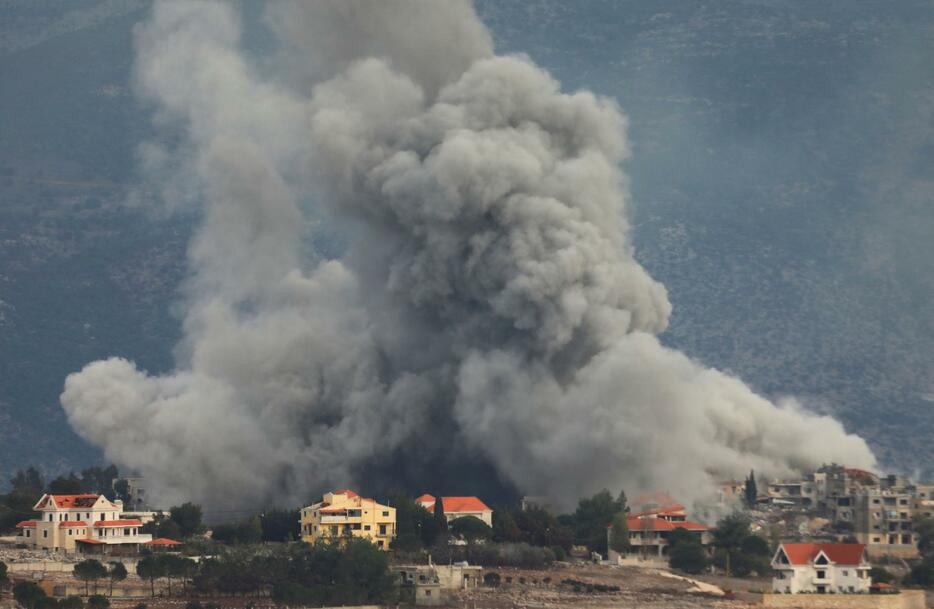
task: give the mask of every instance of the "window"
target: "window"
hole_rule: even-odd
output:
[[[383,517],[387,517],[389,516],[389,512],[387,511],[383,511],[382,514]]]
[[[826,571],[824,570],[817,570],[816,575],[817,579],[824,579],[826,576]]]
[[[379,524],[379,535],[386,535],[387,525],[383,524]]]
[[[842,570],[842,574],[844,577],[848,576],[848,571],[846,570]]]
[[[338,527],[336,526],[331,526],[330,529],[330,534],[334,536],[338,535]]]
[[[371,529],[371,525],[364,525],[364,530],[366,531],[370,531]]]
[[[48,538],[48,530],[43,530],[43,538]]]
[[[124,528],[124,535],[129,536],[130,534],[130,529],[128,528]]]

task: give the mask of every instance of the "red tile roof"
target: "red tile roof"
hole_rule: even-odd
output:
[[[631,514],[631,516],[639,517],[640,516],[675,514],[683,514],[685,511],[685,507],[680,504],[674,504],[668,506],[651,509]]]
[[[105,543],[105,542],[99,540],[89,539],[79,539],[75,542],[97,545],[101,545]]]
[[[125,520],[120,520],[98,521],[93,524],[94,527],[110,527],[133,526],[142,526],[142,521],[138,519],[127,519]]]
[[[144,543],[143,545],[148,545],[171,546],[182,545],[182,542],[181,542],[167,538],[158,538]]]
[[[445,513],[483,512],[492,510],[483,501],[474,496],[456,496],[452,497],[442,497],[442,505]],[[431,505],[425,507],[430,510],[433,508],[437,498],[427,494],[423,494],[416,501],[420,503],[430,503]]]
[[[690,531],[706,531],[710,529],[707,526],[702,524],[690,521],[671,521],[659,518],[642,518],[631,516],[627,518],[627,526],[630,531],[642,530],[643,531],[671,531],[678,528],[683,528]]]
[[[332,494],[342,494],[352,498],[359,497],[359,495],[355,492],[349,489],[341,489],[343,490],[332,491]]]
[[[59,523],[59,528],[83,527],[87,526],[86,522],[82,521],[64,521]]]
[[[18,523],[17,522],[16,528],[21,528],[36,527],[37,525],[37,521],[33,520],[29,520],[25,521],[22,521]]]
[[[318,509],[322,513],[342,513],[346,512],[348,508],[344,507],[332,507],[328,508],[324,508]]]
[[[865,544],[835,543],[785,543],[781,546],[792,565],[809,565],[822,551],[832,563],[843,565],[859,565],[862,561]]]
[[[49,498],[53,499],[56,506],[60,508],[89,507],[95,503],[100,495],[87,493],[89,494],[63,495],[45,495],[37,506],[37,508],[44,508],[48,504]]]

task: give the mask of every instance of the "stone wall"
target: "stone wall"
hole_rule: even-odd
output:
[[[764,594],[762,603],[763,607],[787,609],[925,609],[925,599],[924,592],[919,590],[906,590],[896,594]]]

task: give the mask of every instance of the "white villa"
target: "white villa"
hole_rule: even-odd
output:
[[[137,519],[125,519],[121,517],[122,505],[120,501],[112,502],[102,495],[92,494],[68,495],[57,495],[45,494],[32,509],[39,512],[39,519],[19,522],[16,527],[20,530],[19,542],[24,545],[72,553],[76,552],[91,553],[135,552],[139,546],[152,541],[152,535],[138,533],[143,523]]]
[[[782,543],[776,551],[771,564],[774,571],[772,588],[773,592],[786,593],[869,593],[871,582],[869,574],[871,566],[867,559],[864,544],[840,543]]]

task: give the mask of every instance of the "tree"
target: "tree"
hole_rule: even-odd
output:
[[[450,526],[452,534],[470,543],[480,540],[486,540],[492,538],[493,532],[492,528],[480,519],[473,516],[466,516],[457,518],[451,522]]]
[[[619,512],[613,518],[610,533],[609,548],[614,551],[620,554],[625,554],[629,547],[629,534],[627,520],[627,514],[624,512]]]
[[[25,470],[19,470],[10,481],[13,490],[28,491],[35,493],[41,493],[45,486],[42,476],[35,467],[31,466]]]
[[[113,488],[116,498],[122,501],[127,507],[134,508],[137,506],[131,506],[130,487],[129,482],[126,478],[117,480],[114,484]]]
[[[906,578],[907,583],[928,588],[934,587],[934,559],[930,558],[926,558],[912,567],[910,572]]]
[[[443,499],[440,495],[436,495],[434,506],[434,518],[433,518],[438,534],[445,538],[446,538],[449,528],[443,505]]]
[[[107,609],[110,605],[110,601],[104,596],[95,594],[91,596],[88,600],[88,609]]]
[[[626,511],[626,507],[613,498],[609,491],[605,489],[590,497],[580,500],[572,518],[576,543],[587,545],[591,550],[605,554],[607,549],[606,527],[610,525],[616,513]],[[625,495],[621,493],[620,498],[625,499]]]
[[[754,508],[757,504],[758,492],[755,478],[754,471],[750,469],[750,474],[746,480],[745,487],[745,499],[747,507]]]
[[[668,546],[669,550],[677,545],[684,543],[701,543],[700,535],[699,533],[690,531],[683,527],[677,527],[669,533],[668,540]]]
[[[84,594],[88,595],[88,582],[93,581],[95,584],[95,594],[97,586],[96,583],[99,579],[106,577],[108,572],[105,566],[95,559],[87,559],[76,564],[73,569],[75,578],[84,581],[86,590]]]
[[[875,566],[870,569],[869,575],[873,583],[891,583],[895,580],[895,576],[889,571],[883,567]]]
[[[396,509],[396,536],[392,543],[393,549],[409,552],[416,551],[434,544],[438,534],[438,530],[432,513],[415,501],[405,493],[400,491],[393,491],[387,498],[387,503]]]
[[[119,473],[116,465],[111,465],[105,468],[96,466],[81,471],[81,482],[88,492],[106,495],[111,500],[115,498],[113,487],[113,481],[119,477]]]
[[[270,510],[261,515],[262,540],[267,541],[280,542],[296,540],[300,538],[299,510]]]
[[[748,520],[739,514],[731,514],[721,519],[717,524],[713,532],[713,545],[720,550],[715,556],[716,562],[725,569],[728,575],[733,573],[735,559],[741,552],[740,548],[743,540],[751,534]]]
[[[154,585],[154,581],[164,576],[164,567],[158,556],[146,556],[137,563],[136,572],[140,578],[149,580],[151,587],[151,594],[155,598]]]
[[[0,592],[6,589],[9,584],[8,573],[8,567],[4,562],[0,561]]]
[[[108,576],[110,580],[110,596],[113,597],[113,588],[114,584],[125,580],[128,575],[127,569],[123,563],[118,561],[110,562],[110,567],[108,571]]]
[[[58,604],[59,609],[83,609],[84,604],[80,596],[71,595],[59,601]]]
[[[492,517],[493,528],[493,540],[497,542],[516,542],[520,540],[521,533],[515,519],[510,511],[506,509],[494,510]]]
[[[674,546],[669,548],[669,564],[672,568],[681,570],[688,573],[697,574],[702,572],[708,567],[708,561],[705,549],[697,539],[692,540],[684,540]]]
[[[13,586],[13,595],[16,602],[27,609],[35,609],[37,602],[42,598],[46,596],[44,591],[34,582],[30,581],[22,581]]]
[[[63,494],[67,495],[84,493],[85,489],[81,480],[72,472],[68,477],[64,476],[59,476],[48,484],[49,493],[56,494]]]
[[[919,535],[918,548],[923,556],[934,557],[934,518],[928,517],[921,517],[914,520],[913,527],[914,531]]]
[[[170,510],[170,517],[178,526],[181,532],[181,537],[190,537],[201,531],[202,510],[200,506],[189,502],[187,502],[179,506],[172,507]]]

